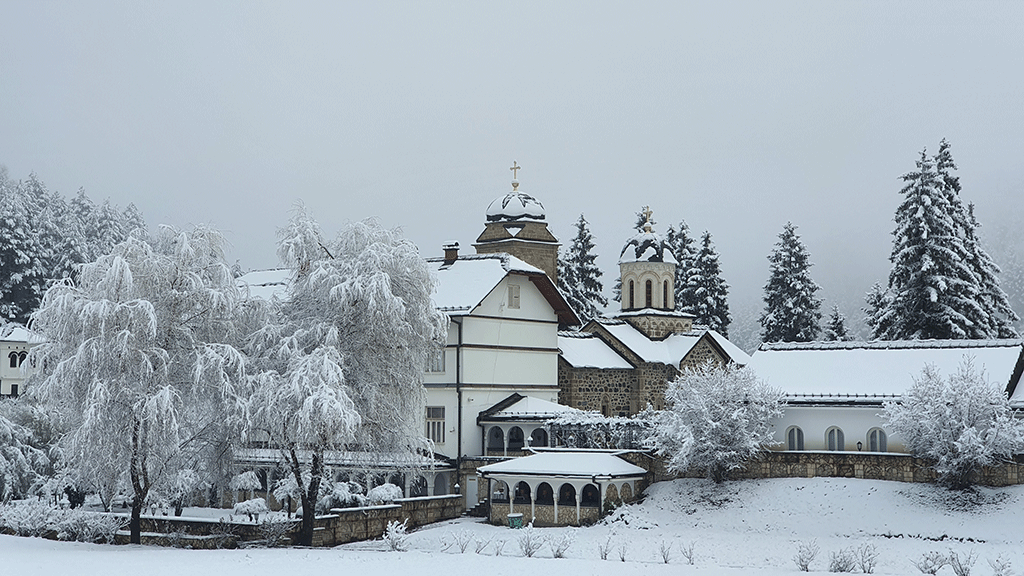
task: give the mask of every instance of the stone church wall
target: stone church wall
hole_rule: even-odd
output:
[[[633,369],[615,369],[575,368],[560,360],[559,365],[559,403],[572,406],[580,409],[601,412],[604,400],[607,398],[611,415],[616,416],[622,413],[631,416],[635,411],[631,408],[635,400],[636,376]]]
[[[713,362],[720,366],[725,365],[725,359],[703,338],[686,356],[682,361],[680,367],[681,371],[686,368],[695,368],[709,362]]]
[[[476,245],[477,254],[508,253],[515,257],[544,271],[552,281],[557,283],[557,244],[548,245],[535,243],[518,242],[513,240]]]

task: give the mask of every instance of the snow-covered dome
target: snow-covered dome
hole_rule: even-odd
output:
[[[637,234],[628,240],[620,255],[619,263],[636,262],[663,262],[677,264],[670,247],[661,236],[651,231],[649,226],[645,230]]]
[[[487,209],[486,216],[488,222],[525,220],[545,221],[545,214],[543,205],[533,197],[518,190],[518,182],[513,180],[513,191],[492,201]]]

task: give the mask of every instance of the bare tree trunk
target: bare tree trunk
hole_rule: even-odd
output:
[[[315,449],[312,456],[310,485],[303,488],[300,462],[299,464],[296,451],[293,447],[290,452],[291,459],[290,466],[300,489],[303,514],[297,539],[296,544],[302,546],[312,546],[315,523],[315,511],[323,467],[322,453]]]

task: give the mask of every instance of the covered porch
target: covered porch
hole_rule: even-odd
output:
[[[524,524],[532,522],[538,526],[578,526],[595,522],[609,509],[621,503],[633,501],[642,489],[647,471],[618,457],[614,451],[553,449],[482,467],[478,470],[478,474],[487,481],[491,504],[489,518],[492,524],[501,525],[506,523],[509,514],[522,514]]]

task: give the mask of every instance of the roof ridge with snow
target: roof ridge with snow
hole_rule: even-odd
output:
[[[991,339],[989,340],[909,340],[887,341],[878,340],[868,341],[827,341],[762,343],[757,350],[763,352],[772,351],[817,350],[888,350],[911,349],[949,349],[972,348],[988,348],[1024,346],[1024,339]]]

